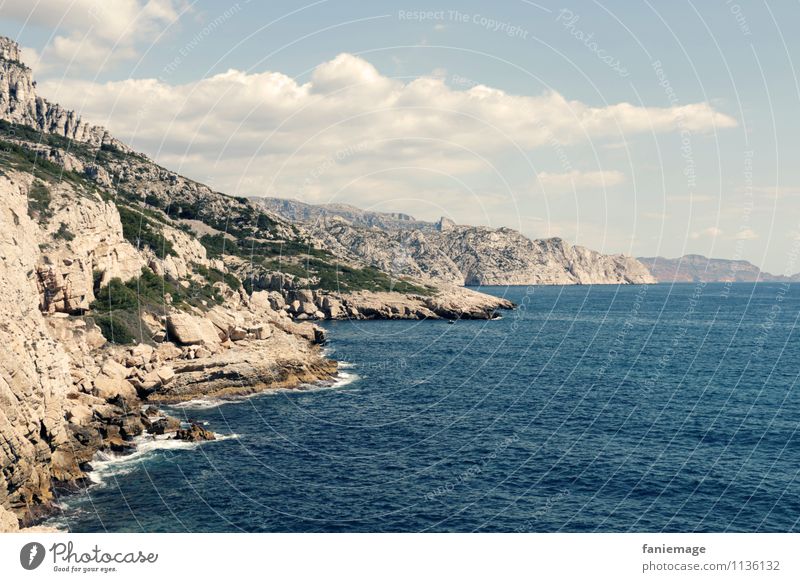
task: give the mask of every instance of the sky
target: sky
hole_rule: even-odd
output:
[[[127,0],[0,0],[0,32],[18,41],[37,81],[40,95],[75,110],[165,166],[229,194],[293,198],[311,203],[343,202],[378,211],[404,212],[429,221],[445,216],[463,224],[512,227],[531,237],[555,236],[607,253],[674,257],[689,253],[750,261],[775,274],[800,272],[800,118],[797,114],[800,86],[794,66],[800,42],[793,30],[800,14],[798,2],[642,0],[532,2],[527,0],[412,2]]]

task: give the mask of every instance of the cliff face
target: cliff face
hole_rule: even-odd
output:
[[[425,230],[434,227],[431,223],[420,221],[409,215],[401,213],[389,213],[368,211],[346,204],[334,204],[314,205],[288,199],[250,197],[253,202],[266,204],[264,205],[277,214],[293,222],[309,224],[335,217],[339,217],[356,226],[385,229],[420,229]]]
[[[39,308],[37,269],[40,257],[36,224],[28,215],[27,184],[0,176],[0,195],[3,201],[0,212],[0,313],[3,323],[0,329],[0,435],[0,505],[21,513],[51,498],[50,482],[56,472],[64,472],[66,457],[63,448],[68,442],[63,413],[66,394],[71,382],[66,352],[49,332],[45,319]]]
[[[433,224],[406,217],[402,221],[389,214],[348,210],[344,213],[338,205],[312,206],[294,201],[266,198],[255,200],[271,211],[304,222],[319,239],[336,253],[366,262],[392,274],[426,278],[458,285],[504,285],[639,284],[656,283],[647,268],[634,258],[623,255],[605,255],[583,247],[571,245],[559,238],[531,240],[512,229],[463,226],[445,218]]]
[[[661,257],[640,257],[639,261],[645,264],[659,282],[752,282],[761,281],[768,282],[793,281],[800,280],[800,274],[790,276],[776,275],[762,271],[756,265],[744,260],[713,259],[701,255],[692,254],[673,259]]]
[[[35,128],[45,133],[55,134],[98,147],[105,145],[112,146],[127,150],[128,148],[110,136],[104,128],[86,123],[75,112],[67,110],[36,95],[35,84],[32,78],[30,69],[21,62],[18,44],[8,39],[0,36],[0,118]]]

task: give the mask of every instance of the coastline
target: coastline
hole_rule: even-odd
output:
[[[191,450],[203,445],[239,438],[238,434],[212,432],[214,439],[190,441],[176,438],[177,430],[158,435],[146,433],[140,434],[129,441],[130,446],[121,451],[97,450],[90,462],[91,468],[84,473],[86,478],[67,487],[58,488],[55,501],[40,508],[39,514],[17,530],[4,531],[0,533],[70,533],[69,528],[58,523],[58,517],[68,505],[70,498],[86,494],[91,489],[105,486],[107,478],[117,474],[120,469],[144,461],[149,454],[162,450]],[[240,404],[254,397],[283,393],[298,393],[339,388],[358,379],[357,375],[340,369],[337,361],[325,358],[325,362],[333,363],[334,373],[294,375],[281,382],[252,384],[248,387],[241,387],[171,402],[161,401],[158,405],[184,410],[188,413],[192,410],[217,407],[228,404]],[[181,421],[181,427],[193,425],[194,421]],[[153,403],[143,402],[143,407]]]

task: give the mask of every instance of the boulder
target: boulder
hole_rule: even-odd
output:
[[[137,398],[137,394],[132,384],[123,378],[112,378],[106,375],[102,374],[93,380],[94,392],[96,396],[105,400],[110,400],[120,396],[124,400],[129,401]]]
[[[192,442],[216,440],[214,433],[205,429],[197,424],[193,424],[187,429],[181,429],[177,430],[175,437],[176,440],[182,440]]]
[[[242,340],[246,338],[248,334],[247,330],[241,327],[237,326],[230,330],[228,336],[233,341],[238,341]]]
[[[322,300],[322,309],[329,318],[333,319],[337,319],[345,315],[341,302],[336,299],[326,295]]]
[[[101,369],[102,374],[110,378],[121,379],[128,377],[128,368],[117,362],[109,358],[103,365]]]
[[[175,417],[167,416],[166,417],[160,418],[150,422],[149,426],[147,428],[147,433],[155,435],[162,435],[168,433],[179,431],[181,425],[181,421]]]
[[[173,380],[175,376],[175,372],[171,366],[163,366],[155,370],[154,374],[155,373],[159,379],[162,385],[166,385]]]
[[[169,342],[165,342],[156,347],[156,355],[159,361],[168,361],[179,358],[182,353],[181,349],[173,343]]]
[[[140,344],[130,349],[130,356],[126,359],[126,363],[130,366],[143,366],[151,361],[155,351],[153,347],[146,344]]]
[[[65,415],[67,419],[71,423],[80,426],[86,426],[90,424],[93,419],[93,411],[88,405],[76,402],[70,404]]]
[[[221,340],[219,332],[216,326],[210,320],[194,316],[184,313],[178,313],[168,316],[167,323],[167,328],[170,338],[179,344],[184,345],[209,344],[218,344]]]
[[[19,519],[12,513],[1,506],[0,507],[0,533],[4,533],[15,532],[19,530]]]

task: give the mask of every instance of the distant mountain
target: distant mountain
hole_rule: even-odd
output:
[[[637,259],[647,267],[658,282],[719,282],[792,281],[800,280],[800,273],[788,277],[781,275],[775,275],[760,270],[756,265],[744,260],[714,259],[695,254],[689,254],[678,258],[672,259],[661,257],[641,257]]]
[[[435,223],[417,220],[408,215],[372,212],[345,205],[311,205],[297,201],[274,198],[252,198],[254,202],[282,218],[303,223],[323,245],[336,255],[362,261],[397,276],[403,275],[466,285],[518,285],[621,284],[656,283],[647,268],[633,257],[622,255],[607,255],[555,238],[531,240],[513,229],[458,225],[444,217]]]
[[[341,218],[353,225],[388,230],[415,229],[430,230],[434,227],[433,223],[418,221],[414,217],[401,213],[387,213],[363,210],[352,205],[331,203],[332,204],[313,205],[290,199],[251,197],[251,201],[261,204],[278,215],[293,222],[312,224],[326,218],[337,217]]]

